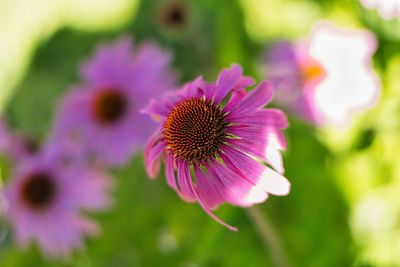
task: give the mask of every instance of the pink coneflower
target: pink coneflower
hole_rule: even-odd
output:
[[[187,84],[178,93],[171,95],[161,102],[154,100],[142,111],[161,119],[160,128],[150,140],[145,151],[145,162],[149,176],[153,178],[157,176],[161,159],[165,162],[167,183],[186,201],[197,201],[201,206],[211,217],[232,230],[237,229],[226,224],[214,215],[211,211],[223,203],[227,202],[233,205],[246,207],[266,200],[269,194],[280,195],[285,195],[289,193],[290,185],[286,178],[281,175],[283,171],[280,150],[285,148],[285,141],[281,129],[287,127],[287,121],[285,115],[279,110],[262,108],[271,101],[272,91],[268,83],[263,82],[248,94],[244,89],[254,83],[252,79],[242,75],[242,68],[236,64],[229,69],[223,70],[218,77],[216,83],[205,83],[201,77]],[[277,172],[262,163],[267,162],[278,170]]]
[[[83,247],[83,238],[87,235],[92,235],[98,232],[97,225],[80,214],[82,209],[97,210],[106,208],[109,204],[110,200],[107,194],[111,184],[108,176],[98,169],[80,165],[66,167],[59,164],[59,162],[42,154],[37,154],[19,161],[12,176],[4,190],[6,204],[5,215],[12,225],[16,241],[20,246],[26,246],[31,241],[36,241],[43,252],[48,256],[55,257],[59,256],[63,257],[68,256],[72,250]]]
[[[152,96],[160,94],[172,88],[174,83],[174,76],[169,69],[171,58],[169,54],[164,52],[154,44],[146,43],[137,48],[134,54],[132,50],[132,43],[127,39],[120,39],[114,44],[102,46],[98,49],[94,57],[85,64],[82,69],[82,76],[84,84],[68,92],[63,101],[55,127],[55,136],[56,140],[67,139],[80,143],[86,153],[93,155],[105,164],[114,165],[121,165],[127,162],[136,150],[142,148],[143,144],[157,125],[139,111]]]

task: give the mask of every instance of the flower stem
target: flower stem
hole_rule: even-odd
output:
[[[280,238],[267,216],[263,214],[260,208],[254,205],[253,207],[246,209],[247,214],[249,218],[253,223],[257,232],[258,232],[265,246],[266,253],[270,255],[271,261],[274,267],[291,267],[291,265],[285,254]]]

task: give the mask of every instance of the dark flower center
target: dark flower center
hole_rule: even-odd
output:
[[[42,210],[49,206],[53,201],[56,195],[57,191],[57,187],[54,180],[50,174],[46,172],[37,172],[29,175],[29,176],[23,184],[21,190],[21,197],[25,204],[32,208],[36,210]]]
[[[168,20],[171,24],[175,24],[179,25],[183,23],[184,23],[185,20],[183,10],[178,6],[173,6],[169,12],[168,16]]]
[[[169,150],[176,156],[191,163],[194,162],[200,164],[207,162],[210,158],[215,158],[220,147],[223,143],[227,135],[226,129],[227,125],[225,119],[225,115],[219,107],[215,105],[210,101],[202,98],[196,98],[183,101],[177,104],[172,110],[168,116],[164,125],[163,134]]]
[[[124,116],[127,109],[128,104],[126,99],[124,95],[120,91],[111,89],[106,89],[98,93],[94,99],[92,111],[95,119],[102,124],[107,125],[113,124],[117,122]]]
[[[166,27],[178,29],[183,27],[186,25],[187,19],[188,8],[186,3],[183,1],[169,1],[161,7],[159,11],[160,19],[162,24]]]

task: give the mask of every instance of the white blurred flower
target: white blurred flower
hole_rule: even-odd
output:
[[[320,23],[314,29],[309,42],[309,52],[312,58],[321,64],[325,71],[325,78],[319,83],[314,96],[314,103],[315,107],[319,112],[324,123],[331,123],[342,125],[347,123],[355,111],[361,111],[372,107],[376,102],[380,89],[380,83],[377,75],[373,72],[371,64],[371,58],[376,49],[376,41],[374,36],[371,32],[360,30],[341,29],[327,23]]]
[[[400,0],[360,0],[361,4],[366,8],[371,9],[377,9],[378,12],[381,17],[385,19],[389,19],[400,18]]]

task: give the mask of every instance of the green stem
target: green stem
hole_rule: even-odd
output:
[[[280,238],[267,216],[263,214],[260,208],[256,206],[246,209],[248,217],[253,223],[265,246],[266,253],[270,255],[271,261],[274,267],[291,267],[291,265],[285,254]]]

